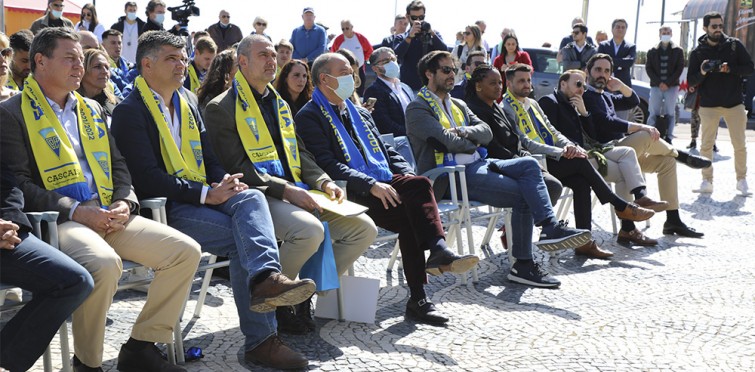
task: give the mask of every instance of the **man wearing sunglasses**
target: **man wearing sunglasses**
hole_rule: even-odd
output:
[[[48,0],[48,5],[45,16],[39,18],[33,22],[30,28],[35,35],[44,28],[51,27],[66,27],[74,30],[74,26],[73,22],[63,16],[64,2],[63,0]]]
[[[511,251],[515,259],[507,279],[515,282],[538,287],[555,288],[561,284],[533,260],[531,239],[533,223],[543,228],[539,244],[541,249],[553,251],[578,247],[590,241],[590,231],[570,229],[556,219],[538,161],[531,157],[524,157],[513,159],[486,159],[487,151],[485,147],[493,138],[491,127],[476,116],[463,101],[451,98],[449,94],[453,87],[456,69],[451,53],[444,51],[433,51],[423,57],[418,66],[424,85],[413,102],[408,106],[406,115],[407,133],[412,146],[418,172],[423,173],[436,167],[461,165],[465,167],[469,199],[495,207],[513,209],[512,223],[514,244]],[[436,192],[447,193],[446,187],[438,180],[434,185]]]
[[[475,68],[486,63],[486,52],[482,51],[475,51],[469,53],[465,62],[464,69],[464,75],[462,79],[456,84],[450,94],[454,98],[462,100],[464,99],[465,90],[469,79],[471,78],[471,75]]]
[[[596,47],[587,41],[588,28],[583,24],[574,24],[572,33],[573,41],[569,42],[561,51],[563,67],[564,70],[575,69],[583,69],[592,56],[597,53]]]
[[[698,86],[700,96],[701,140],[700,154],[711,159],[720,118],[723,117],[730,132],[730,137],[734,150],[735,169],[737,181],[736,188],[743,195],[750,195],[746,179],[747,165],[745,133],[747,117],[742,100],[742,79],[752,74],[754,70],[753,62],[744,45],[737,39],[724,34],[724,21],[720,13],[712,12],[705,15],[703,19],[703,28],[707,34],[700,37],[698,45],[689,55],[688,86]],[[694,192],[709,193],[713,192],[713,166],[702,169],[703,184]]]
[[[219,21],[216,23],[208,27],[207,30],[213,40],[217,46],[217,51],[218,53],[230,47],[236,43],[242,40],[243,36],[241,30],[237,25],[230,23],[230,13],[226,10],[221,10],[218,17]]]
[[[395,53],[389,47],[380,47],[373,52],[369,60],[372,70],[377,74],[377,79],[365,90],[364,99],[374,98],[376,99],[372,114],[378,129],[381,134],[391,133],[395,136],[406,136],[405,121],[405,111],[414,96],[411,88],[399,80],[400,70]]]
[[[429,23],[425,22],[425,17],[426,9],[424,5],[421,1],[413,0],[406,8],[410,28],[405,34],[396,36],[394,50],[398,58],[398,61],[401,66],[400,72],[401,80],[408,85],[415,91],[419,90],[423,86],[417,71],[417,64],[424,55],[432,51],[445,51],[447,48],[440,34],[431,28]]]

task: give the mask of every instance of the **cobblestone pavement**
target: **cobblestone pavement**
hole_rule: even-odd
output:
[[[506,370],[529,371],[560,370],[755,370],[755,203],[752,198],[737,196],[728,133],[722,128],[718,142],[721,154],[715,165],[715,194],[703,197],[689,191],[700,183],[699,172],[680,165],[679,178],[682,220],[706,234],[703,240],[662,236],[663,214],[653,218],[647,232],[652,237],[661,237],[658,247],[634,248],[617,245],[611,231],[608,207],[596,207],[594,233],[601,246],[617,254],[609,261],[577,258],[568,250],[552,257],[537,250],[537,258],[564,283],[559,290],[535,289],[506,281],[508,259],[495,233],[492,243],[492,254],[479,263],[479,282],[463,285],[456,276],[431,277],[427,292],[440,309],[453,317],[446,329],[405,322],[402,315],[409,294],[399,269],[386,276],[385,266],[393,243],[373,246],[355,265],[357,275],[382,279],[375,324],[317,319],[318,331],[310,336],[283,336],[285,342],[308,356],[310,369],[328,371],[464,370],[469,371]],[[204,350],[205,358],[185,365],[189,371],[240,371],[261,369],[243,362],[243,342],[228,281],[215,280],[200,319],[190,319],[198,291],[198,281],[189,304],[183,326],[186,347],[197,346]],[[108,315],[114,321],[107,329],[104,369],[114,371],[119,346],[128,338],[130,327],[145,299],[142,293],[127,291],[119,294]],[[677,146],[689,143],[689,125],[679,126]],[[748,131],[751,167],[755,163],[753,131]],[[481,223],[473,229],[478,245],[485,229]],[[657,198],[656,177],[651,177],[649,191]],[[747,181],[755,188],[752,171]],[[60,366],[59,354],[52,359]]]

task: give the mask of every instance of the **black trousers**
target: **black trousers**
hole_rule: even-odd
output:
[[[563,185],[572,189],[574,194],[573,199],[575,222],[576,228],[591,230],[591,189],[594,191],[602,205],[613,201],[616,195],[597,170],[591,165],[587,159],[579,158],[567,159],[563,157],[558,161],[549,158],[547,159],[548,172],[558,179]]]

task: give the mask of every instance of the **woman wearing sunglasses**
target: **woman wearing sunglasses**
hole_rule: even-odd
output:
[[[479,27],[473,24],[472,25],[468,25],[463,33],[463,42],[455,47],[452,53],[461,63],[460,69],[464,70],[466,66],[465,62],[469,53],[475,51],[482,51],[487,53],[483,47],[482,42],[482,34]],[[462,78],[464,74],[456,74],[457,84]]]
[[[81,14],[81,20],[76,24],[75,29],[77,31],[90,31],[96,35],[99,43],[102,44],[102,33],[106,30],[104,26],[99,23],[95,6],[91,3],[87,3],[82,7]]]

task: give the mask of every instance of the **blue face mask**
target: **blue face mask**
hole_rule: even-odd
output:
[[[156,14],[155,20],[154,21],[159,24],[161,24],[163,23],[165,19],[165,15],[163,14]]]
[[[62,18],[63,15],[63,11],[59,10],[52,10],[51,13],[54,18],[58,19]]]
[[[133,21],[137,18],[137,14],[134,12],[131,12],[127,13],[127,18],[132,21]]]
[[[399,78],[400,74],[400,68],[397,62],[395,61],[391,61],[387,63],[383,66],[383,67],[385,71],[384,74],[385,76],[391,79]]]
[[[355,84],[354,79],[352,74],[338,77],[336,77],[328,74],[328,76],[335,78],[338,82],[338,88],[334,89],[329,87],[328,88],[332,89],[336,95],[344,101],[350,98],[353,93],[355,89]]]

